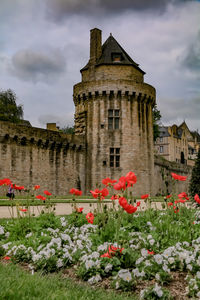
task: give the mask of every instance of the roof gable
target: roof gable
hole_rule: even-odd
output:
[[[138,64],[134,62],[130,56],[127,53],[120,45],[111,34],[102,46],[102,54],[98,61],[97,61],[96,65],[106,64],[125,65],[132,65],[144,74],[146,73],[140,69]],[[119,60],[114,60],[114,56],[116,56],[119,55],[121,59]]]

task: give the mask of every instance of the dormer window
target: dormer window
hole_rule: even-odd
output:
[[[112,53],[112,61],[115,62],[121,62],[123,59],[122,54],[120,53]]]

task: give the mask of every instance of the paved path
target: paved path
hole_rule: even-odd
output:
[[[56,207],[55,214],[58,215],[67,215],[72,213],[73,209],[72,204],[68,203],[56,203]],[[76,207],[83,207],[83,213],[93,212],[97,207],[97,203],[91,204],[93,203],[81,203],[76,205],[78,206]],[[5,206],[0,206],[0,218],[10,218],[11,216],[12,210],[11,212],[11,207]],[[42,206],[31,206],[30,209],[31,214],[39,215],[42,209],[46,209]],[[160,202],[152,202],[151,207],[157,209],[161,210],[162,208],[162,203]],[[139,212],[140,210],[144,210],[146,209],[146,205],[144,201],[140,201],[142,205],[138,208]],[[13,208],[14,217],[18,216],[17,215],[16,207]],[[112,203],[106,203],[107,207],[112,207]],[[20,212],[21,215],[25,214],[22,212]],[[188,205],[189,207],[189,203],[187,203]]]

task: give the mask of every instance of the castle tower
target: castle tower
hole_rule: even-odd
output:
[[[114,38],[111,34],[102,46],[101,41],[101,30],[96,28],[91,30],[90,41],[90,58],[88,63],[85,67],[81,69],[82,81],[74,86],[75,120],[75,134],[84,136],[86,144],[86,177],[85,188],[87,191],[94,188],[101,183],[102,178],[109,177],[113,179],[117,179],[132,170],[137,176],[138,182],[134,187],[134,193],[138,195],[151,192],[152,186],[154,162],[153,155],[153,137],[152,108],[155,103],[155,88],[145,83],[143,78],[145,73],[130,57]]]

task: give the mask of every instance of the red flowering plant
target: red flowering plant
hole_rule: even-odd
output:
[[[95,191],[91,190],[90,191],[91,195],[92,193],[93,198],[97,199],[98,203],[97,201],[97,212],[99,213],[103,213],[103,209],[102,200],[104,200],[107,195],[108,197],[109,193],[109,192],[107,188],[103,188],[102,190],[98,189],[93,190]]]
[[[79,210],[82,208],[79,209],[76,204],[76,200],[75,196],[80,196],[82,195],[82,191],[74,188],[71,188],[69,192],[70,194],[74,195],[72,199],[73,203],[72,206],[75,212],[81,213],[82,211],[83,210]]]
[[[164,199],[167,202],[167,200],[171,201],[167,203],[168,208],[169,207],[175,207],[174,212],[177,213],[179,212],[180,204],[184,204],[189,198],[187,194],[188,193],[183,192],[178,194],[178,199],[176,199],[175,194],[175,183],[181,181],[185,181],[187,180],[187,176],[183,176],[175,173],[171,173],[172,179],[172,194],[165,196]],[[171,205],[172,204],[174,205]]]
[[[115,238],[117,242],[118,246],[119,244],[119,234],[122,218],[123,213],[125,212],[129,214],[131,214],[135,213],[140,205],[140,202],[137,203],[135,207],[133,204],[132,194],[131,191],[128,195],[128,192],[129,188],[134,186],[133,185],[137,182],[137,178],[135,174],[136,173],[134,173],[130,171],[126,175],[119,178],[118,182],[116,182],[113,186],[114,190],[118,192],[118,194],[114,194],[111,199],[113,201],[118,199],[118,203],[121,208],[118,212],[118,215],[116,227],[116,234]],[[126,200],[129,199],[131,200]]]

